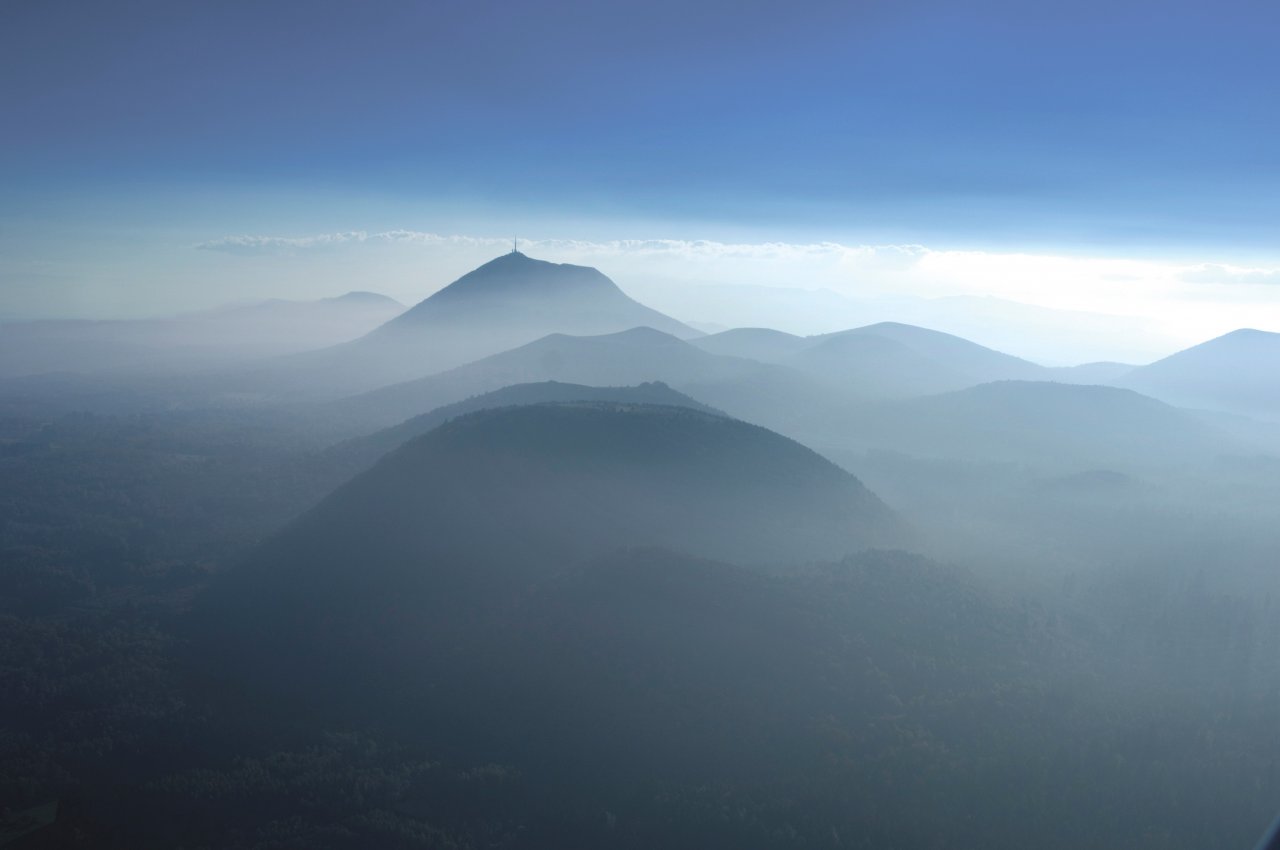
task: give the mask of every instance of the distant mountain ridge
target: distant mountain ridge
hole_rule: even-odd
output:
[[[334,348],[302,355],[278,366],[281,379],[340,390],[337,394],[347,394],[435,374],[555,334],[590,336],[614,333],[647,326],[682,339],[700,336],[700,332],[629,297],[611,280],[595,268],[547,262],[514,251],[485,263],[361,338]]]
[[[807,337],[800,337],[765,328],[735,329],[692,341],[703,350],[789,366],[822,381],[867,398],[897,398],[951,391],[995,380],[1044,379],[1049,372],[1044,367],[947,333],[894,322],[884,322],[843,331]]]
[[[1117,378],[1115,383],[1181,406],[1195,407],[1270,418],[1280,418],[1280,334],[1253,329],[1239,329],[1173,354],[1149,365],[1138,367]]]
[[[1235,446],[1234,440],[1185,411],[1127,389],[1043,381],[999,381],[974,386],[963,390],[886,404],[849,428],[851,439],[865,440],[867,447],[904,452],[919,456],[982,461],[1017,462],[1075,470],[1103,466],[1125,468],[1202,463]]]
[[[335,402],[332,407],[342,416],[367,429],[382,428],[445,405],[515,384],[555,381],[595,386],[617,386],[659,381],[735,417],[791,433],[785,424],[797,410],[806,416],[823,409],[832,394],[806,376],[788,367],[708,353],[686,341],[651,328],[639,327],[616,333],[593,336],[552,334],[522,346],[433,375],[384,387]]]

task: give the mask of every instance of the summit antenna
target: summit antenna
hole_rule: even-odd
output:
[[[513,245],[512,254],[518,253],[518,237],[513,237]]]

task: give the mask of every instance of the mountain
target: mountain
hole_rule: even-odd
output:
[[[338,297],[312,301],[273,300],[157,319],[105,321],[44,321],[4,325],[0,334],[0,378],[56,372],[107,373],[173,373],[184,369],[220,367],[257,358],[278,356],[337,344],[357,338],[401,313],[406,308],[392,299],[370,292],[354,292]]]
[[[835,827],[851,836],[871,811],[910,824],[919,821],[917,797],[898,790],[925,782],[939,800],[1003,741],[1017,754],[1039,736],[1058,742],[1066,725],[1041,696],[1049,653],[1034,617],[998,602],[969,576],[906,554],[876,550],[838,557],[895,531],[894,517],[853,478],[795,443],[744,423],[686,408],[608,403],[569,403],[493,409],[453,419],[396,450],[217,579],[196,602],[189,623],[193,673],[215,710],[243,719],[246,728],[373,728],[445,765],[484,765],[497,776],[528,776],[532,805],[558,816],[528,818],[529,846],[610,846],[660,800],[649,823],[696,805],[673,846],[774,846],[775,842],[737,841],[740,817],[724,818],[725,802],[748,789],[769,801],[839,789],[813,818],[777,816],[797,824],[784,841],[799,847],[828,843]],[[437,776],[431,774],[396,798],[408,811],[439,798]],[[972,804],[960,797],[928,827],[933,837]],[[625,833],[627,846],[651,846],[652,830]],[[581,823],[559,816],[563,799],[587,813]],[[956,711],[984,722],[956,724]]]
[[[381,428],[465,398],[520,383],[555,381],[598,386],[622,386],[658,381],[740,418],[793,433],[787,426],[794,416],[821,412],[835,394],[787,367],[707,353],[686,341],[650,328],[636,328],[618,333],[587,337],[553,334],[536,341],[445,372],[367,392],[335,403],[334,412],[348,421],[353,431]]]
[[[1280,417],[1280,334],[1251,329],[1240,329],[1176,353],[1146,366],[1136,368],[1116,381],[1118,385],[1134,389],[1180,406],[1194,407],[1273,418]]]
[[[650,327],[677,337],[697,337],[699,332],[628,297],[613,281],[594,268],[541,261],[514,251],[480,266],[358,340],[326,350],[297,357],[279,365],[284,377],[292,375],[319,388],[340,388],[343,394],[404,381],[436,373],[537,340],[549,334],[596,335],[615,333],[637,327]]]
[[[955,369],[894,339],[870,333],[850,332],[820,338],[785,360],[786,364],[825,383],[869,399],[902,398],[936,393],[971,385],[975,381]]]
[[[890,512],[852,476],[810,450],[764,428],[688,407],[586,401],[503,407],[459,416],[400,446],[366,473],[339,489],[274,543],[275,553],[301,546],[317,554],[370,546],[386,547],[389,555],[423,556],[468,550],[467,561],[484,552],[535,562],[544,551],[557,563],[627,546],[658,545],[737,563],[785,563],[820,557],[837,557],[883,538],[892,521]],[[322,556],[335,569],[343,568],[341,558]],[[365,562],[388,560],[367,551]]]
[[[697,331],[631,299],[611,280],[595,268],[537,260],[513,251],[476,268],[369,335],[376,339],[428,327],[491,334],[506,333],[536,338],[552,331],[580,335],[597,335],[645,325],[678,336],[698,336]]]
[[[768,328],[737,328],[711,334],[691,341],[694,345],[710,353],[757,360],[777,364],[811,344],[807,338]]]
[[[407,442],[326,498],[219,580],[202,604],[204,621],[219,645],[237,641],[249,653],[272,630],[299,635],[313,649],[330,640],[379,642],[399,633],[407,622],[428,624],[412,640],[429,642],[437,632],[471,622],[474,610],[498,610],[540,582],[607,553],[635,547],[663,547],[696,556],[753,566],[789,567],[898,540],[904,532],[892,512],[851,475],[797,443],[759,427],[685,407],[603,402],[576,402],[499,408],[461,416]]]
[[[855,427],[866,448],[891,449],[921,456],[978,461],[1014,461],[1047,468],[1077,469],[1104,466],[1127,468],[1148,465],[1171,467],[1205,461],[1235,445],[1226,435],[1186,412],[1129,390],[1110,387],[1044,382],[1006,381],[984,384],[955,392],[886,405]]]
[[[848,331],[821,336],[819,340],[851,335],[871,335],[895,341],[923,356],[928,357],[963,375],[967,379],[982,382],[1001,380],[1026,380],[1044,376],[1044,368],[1029,361],[991,349],[955,335],[912,325],[890,322],[883,322]]]
[[[915,326],[891,322],[884,322],[854,329],[802,338],[770,329],[738,328],[692,341],[703,350],[789,366],[827,384],[866,398],[900,398],[945,392],[996,380],[1045,378],[1046,370],[1034,363],[996,351],[952,335]]]

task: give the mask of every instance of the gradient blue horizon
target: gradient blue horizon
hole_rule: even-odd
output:
[[[811,228],[822,233],[875,231],[903,239],[1042,246],[1115,243],[1269,251],[1280,222],[1280,191],[1278,6],[1261,2],[1112,2],[680,3],[656,0],[644,3],[9,3],[0,12],[0,97],[4,105],[1,215],[14,219],[41,199],[91,193],[139,198],[184,186],[280,192],[379,193],[404,201],[645,219],[697,219],[756,227]]]

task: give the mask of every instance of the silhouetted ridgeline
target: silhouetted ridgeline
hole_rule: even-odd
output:
[[[1274,420],[1280,416],[1280,335],[1251,329],[1240,329],[1134,370],[1118,379],[1120,384],[1152,395],[1175,404],[1263,416]]]
[[[338,396],[421,377],[526,344],[552,333],[588,336],[616,333],[638,327],[649,327],[681,337],[699,336],[695,330],[631,299],[610,279],[594,268],[548,262],[513,253],[496,258],[462,277],[395,318],[350,343],[267,364],[255,380],[273,384],[288,382],[314,396]]]

